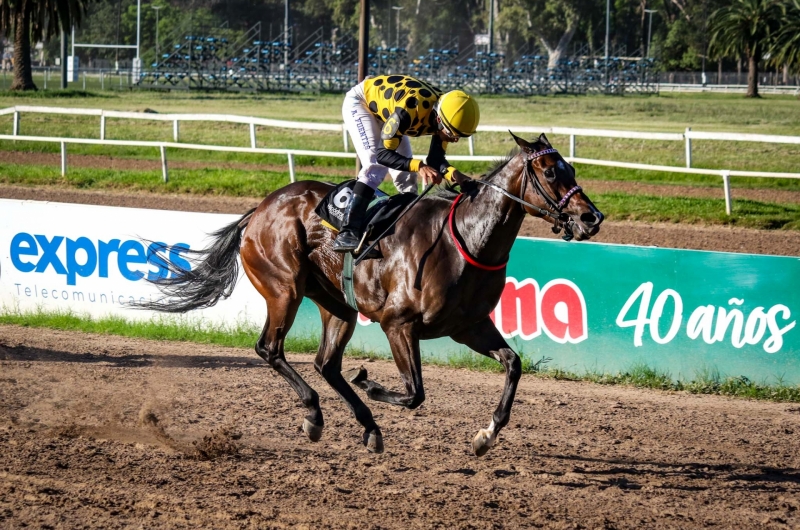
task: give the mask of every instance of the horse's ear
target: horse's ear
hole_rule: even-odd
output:
[[[515,135],[514,134],[514,133],[509,130],[509,132],[516,142],[519,147],[526,150],[532,150],[532,146],[530,143],[523,139]]]
[[[544,133],[543,133],[539,135],[538,141],[546,145],[548,148],[552,148],[552,146]]]

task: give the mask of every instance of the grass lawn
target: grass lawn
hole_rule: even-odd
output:
[[[520,97],[480,96],[483,124],[566,126],[679,132],[689,125],[695,130],[800,135],[800,99],[789,96],[767,96],[756,101],[737,95],[706,94],[670,94],[659,96]],[[63,184],[86,188],[132,188],[160,191],[258,196],[288,181],[286,172],[226,168],[224,162],[286,165],[284,156],[208,152],[170,149],[169,161],[192,161],[208,164],[206,169],[171,169],[171,183],[162,185],[156,171],[113,171],[70,166],[68,178],[61,179],[57,167],[25,166],[8,163],[0,165],[0,181],[27,184]],[[129,91],[87,93],[50,91],[33,94],[0,93],[0,108],[15,105],[36,105],[96,108],[137,111],[220,113],[340,124],[341,95],[247,94]],[[798,228],[797,206],[737,202],[735,216],[727,217],[718,201],[693,199],[682,201],[653,198],[631,200],[629,195],[617,194],[597,198],[607,200],[616,218],[740,224],[744,226]],[[800,167],[800,146],[711,141],[693,142],[693,165],[706,168],[797,172]],[[684,142],[650,141],[583,137],[577,140],[577,155],[581,157],[684,166]],[[94,117],[29,114],[22,114],[21,134],[29,135],[99,138],[99,119]],[[579,180],[589,179],[721,187],[719,177],[654,172],[578,165]],[[335,151],[343,150],[342,137],[338,132],[258,128],[258,146]],[[250,146],[248,125],[201,122],[183,122],[180,133],[182,142],[238,146]],[[137,140],[172,141],[172,123],[107,119],[106,138]],[[158,149],[129,147],[70,146],[69,153],[158,161]],[[481,133],[476,136],[476,154],[501,156],[516,145],[507,133]],[[800,179],[731,178],[732,187],[800,189]],[[340,175],[350,175],[354,162],[349,159],[297,157],[300,165],[337,168]],[[59,153],[59,144],[0,141],[0,151]],[[461,170],[474,176],[485,171],[490,163],[457,163]],[[297,178],[333,179],[329,173],[305,169]],[[568,152],[568,137],[553,135],[549,140],[563,152]],[[0,115],[0,134],[11,134],[12,117]],[[429,138],[412,139],[415,152],[426,152]],[[468,154],[467,141],[450,146],[450,154]]]
[[[259,197],[288,183],[288,177],[284,172],[234,169],[171,169],[169,182],[163,183],[160,170],[140,171],[72,167],[65,178],[61,176],[59,167],[0,163],[0,182],[26,185],[56,185],[87,189],[127,189],[157,192]],[[717,199],[682,197],[660,197],[622,193],[592,193],[592,199],[610,220],[631,220],[657,222],[676,222],[730,225],[762,229],[789,229],[800,230],[800,205],[767,203],[736,199],[731,217],[725,214],[724,198]],[[298,171],[297,178],[330,181],[338,178],[324,173],[312,172]],[[389,193],[396,193],[391,183],[386,182],[380,187]]]
[[[481,106],[482,124],[491,125],[542,126],[564,126],[652,131],[681,132],[687,127],[699,130],[792,135],[800,135],[800,100],[794,96],[766,95],[756,101],[737,94],[687,94],[671,93],[655,96],[636,95],[616,96],[535,96],[523,97],[482,95],[477,98]],[[147,108],[163,113],[182,112],[233,114],[292,120],[340,123],[342,95],[334,94],[311,95],[277,94],[246,94],[132,91],[116,92],[111,91],[86,93],[67,91],[63,98],[60,91],[44,91],[31,95],[0,91],[0,108],[18,105],[34,105],[140,111]]]
[[[565,126],[680,132],[690,125],[694,130],[800,135],[800,99],[788,96],[770,96],[754,101],[735,95],[705,94],[670,94],[662,96],[516,97],[481,96],[482,123],[496,125]],[[31,95],[0,93],[0,108],[16,105],[36,105],[95,108],[136,111],[220,113],[331,123],[341,123],[340,95],[238,94],[202,94],[182,92],[166,93],[141,91],[83,93],[67,92],[68,97],[59,97],[60,91],[49,91]],[[751,144],[743,142],[693,141],[693,165],[702,168],[794,172],[800,165],[800,147],[792,145]],[[673,142],[581,137],[577,141],[577,155],[582,157],[681,166],[685,164],[683,142]],[[22,114],[21,134],[31,135],[98,138],[100,119],[93,117]],[[258,128],[258,146],[340,151],[343,147],[341,133],[267,128]],[[181,142],[237,146],[249,146],[249,133],[247,125],[201,122],[183,122],[181,126]],[[107,139],[172,141],[172,123],[107,119]],[[717,185],[719,179],[713,178],[595,168],[582,177],[593,178]],[[507,133],[479,133],[475,138],[476,154],[503,155],[515,145]],[[264,156],[174,150],[170,157],[177,160],[238,161],[264,162]],[[123,156],[135,158],[155,156],[136,148],[111,148],[104,146],[73,146],[69,153]],[[800,182],[783,179],[734,180],[733,186],[800,188]],[[2,141],[0,150],[58,152],[58,144],[23,144]],[[0,116],[0,134],[12,134],[12,116]],[[568,152],[568,137],[553,135],[549,140],[564,152]],[[319,159],[316,164],[351,167],[351,160]],[[450,147],[450,154],[468,154],[468,142],[461,142]],[[415,152],[426,152],[429,139],[412,139]],[[466,171],[480,172],[486,165],[464,164]]]

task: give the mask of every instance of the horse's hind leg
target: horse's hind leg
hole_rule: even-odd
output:
[[[287,362],[284,353],[284,340],[293,322],[303,297],[299,289],[304,286],[304,277],[297,278],[293,284],[274,279],[274,286],[250,276],[255,286],[267,301],[268,317],[255,348],[257,354],[282,376],[296,392],[309,412],[303,423],[303,429],[311,441],[317,442],[321,437],[324,423],[318,395]]]
[[[319,350],[315,362],[315,368],[346,403],[357,420],[364,428],[363,443],[370,452],[381,453],[384,447],[381,432],[374,420],[370,410],[345,380],[341,373],[343,352],[353,333],[356,325],[356,312],[344,307],[336,308],[337,316],[327,310],[320,304],[319,297],[315,297],[320,310],[323,326]]]
[[[479,430],[473,441],[473,450],[477,456],[482,456],[495,444],[498,432],[509,423],[511,409],[521,374],[521,362],[519,357],[508,345],[490,319],[487,318],[463,332],[452,336],[454,340],[485,356],[493,358],[502,364],[505,369],[506,377],[504,388],[500,403],[494,413],[491,423],[488,428]]]

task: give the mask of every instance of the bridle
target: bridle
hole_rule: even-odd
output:
[[[554,147],[526,154],[523,172],[523,184],[520,197],[515,196],[503,188],[489,181],[477,180],[471,180],[471,182],[481,184],[501,193],[516,202],[535,211],[541,215],[552,219],[554,226],[552,230],[557,234],[564,230],[563,240],[568,241],[573,240],[575,223],[563,210],[572,196],[581,191],[581,187],[577,185],[569,190],[557,201],[547,192],[533,169],[533,162],[539,158],[548,154],[559,153]],[[467,262],[480,269],[489,271],[500,270],[506,266],[507,262],[499,265],[489,266],[480,263],[469,255],[459,242],[455,235],[454,217],[455,209],[465,194],[461,193],[457,196],[452,205],[448,219],[448,224],[451,237],[458,251]],[[547,208],[543,208],[523,200],[529,179],[534,190],[546,203]],[[522,212],[527,213],[524,207]]]
[[[505,195],[516,202],[535,211],[544,217],[552,218],[554,224],[553,233],[558,233],[563,229],[565,233],[562,238],[567,241],[572,240],[574,223],[568,215],[564,213],[563,209],[569,201],[571,197],[582,190],[578,184],[565,193],[560,200],[556,201],[546,190],[533,169],[533,162],[544,155],[559,153],[554,147],[543,150],[526,154],[523,172],[523,185],[521,190],[520,197],[515,196],[499,186],[491,182],[479,180],[473,181],[491,188]],[[529,180],[535,192],[546,202],[547,208],[543,208],[523,200]]]

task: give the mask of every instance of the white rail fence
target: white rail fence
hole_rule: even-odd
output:
[[[674,83],[658,83],[659,92],[697,92],[720,93],[734,93],[745,94],[749,86],[737,84],[732,85],[718,84],[706,84]],[[761,94],[777,94],[792,95],[796,96],[800,95],[800,86],[780,85],[769,85],[759,84],[758,91]]]
[[[356,159],[355,153],[349,152],[348,135],[343,125],[279,120],[232,115],[204,114],[165,114],[48,107],[18,106],[0,110],[0,115],[13,114],[12,135],[0,135],[1,140],[59,143],[61,147],[61,162],[62,176],[67,174],[67,144],[74,144],[149,147],[158,148],[161,159],[163,181],[168,182],[167,148],[178,149],[287,155],[290,181],[295,182],[295,156],[342,158]],[[507,132],[510,128],[519,133],[548,133],[569,136],[569,154],[566,158],[569,162],[581,164],[652,171],[719,176],[722,180],[727,214],[731,215],[732,205],[730,189],[730,177],[788,178],[800,179],[800,173],[751,171],[692,168],[692,139],[706,140],[800,145],[800,136],[785,136],[692,131],[689,127],[682,133],[670,133],[571,128],[567,127],[499,126],[486,125],[478,127],[478,132]],[[680,141],[685,143],[685,167],[668,166],[582,158],[577,156],[576,138],[580,136],[667,141]],[[70,115],[99,116],[99,139],[26,136],[20,134],[20,118],[22,112]],[[344,152],[338,152],[272,148],[260,148],[256,146],[257,127],[267,127],[342,132]],[[179,143],[180,121],[202,121],[248,124],[250,133],[250,147],[242,147]],[[106,139],[106,118],[166,121],[173,123],[173,142],[118,140]],[[469,155],[451,155],[447,158],[454,161],[494,161],[498,156],[474,156],[475,135],[469,138]],[[414,157],[424,159],[423,154]]]

